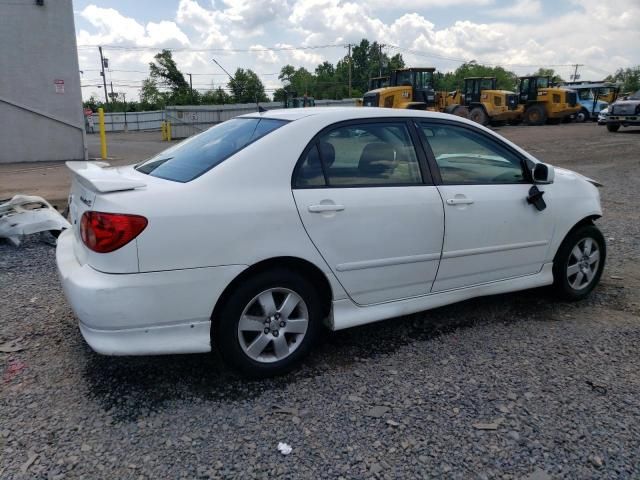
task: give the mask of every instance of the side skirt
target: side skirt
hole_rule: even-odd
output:
[[[333,330],[339,330],[427,310],[455,303],[472,298],[535,288],[552,284],[553,280],[552,263],[546,263],[539,273],[530,275],[487,283],[464,288],[440,292],[412,298],[372,305],[364,307],[358,306],[349,299],[333,300],[332,316],[329,327]]]

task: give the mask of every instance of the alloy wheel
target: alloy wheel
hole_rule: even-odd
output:
[[[567,264],[566,274],[569,285],[575,290],[581,290],[589,286],[595,277],[600,263],[600,251],[597,242],[588,237],[580,240],[571,251]]]
[[[262,363],[271,363],[285,359],[300,346],[309,326],[309,315],[307,306],[301,296],[291,290],[284,288],[271,288],[262,292],[253,298],[244,309],[240,318],[237,331],[239,343],[244,353],[253,360]]]

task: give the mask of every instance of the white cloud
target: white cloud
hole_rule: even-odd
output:
[[[265,46],[259,44],[255,45],[252,45],[249,49],[254,52],[258,60],[267,64],[275,64],[281,61],[279,57],[274,51],[269,50],[265,50],[266,48]]]
[[[441,9],[464,6],[480,7],[493,4],[495,0],[404,0],[400,7],[406,10],[410,9],[414,10]],[[366,3],[373,9],[388,10],[398,10],[399,5],[393,2],[386,0],[370,0]]]
[[[103,8],[93,5],[89,5],[80,12],[80,16],[96,27],[96,33],[90,33],[85,30],[81,30],[78,35],[78,44],[85,45],[116,44],[124,44],[138,46],[184,46],[189,45],[189,38],[173,21],[149,22],[145,27],[134,19],[129,17],[125,17],[116,10],[111,8]]]
[[[517,0],[514,5],[507,7],[501,7],[489,10],[489,13],[495,17],[512,18],[527,18],[538,17],[542,11],[542,5],[540,0]]]

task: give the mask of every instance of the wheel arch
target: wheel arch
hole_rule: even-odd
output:
[[[569,229],[565,232],[561,239],[558,243],[554,253],[553,254],[553,258],[554,262],[561,247],[567,237],[573,232],[577,229],[583,226],[588,225],[593,225],[595,220],[601,218],[602,214],[591,214],[584,217],[576,223]]]
[[[301,274],[310,279],[317,288],[322,300],[323,310],[323,316],[326,317],[330,313],[333,296],[333,291],[329,280],[324,273],[318,266],[307,260],[297,257],[285,256],[281,256],[262,260],[248,267],[235,277],[224,290],[217,300],[211,315],[211,332],[213,336],[217,324],[216,319],[225,304],[237,286],[243,281],[253,275],[273,269],[280,268],[285,268]]]

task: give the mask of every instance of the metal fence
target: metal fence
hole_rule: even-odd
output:
[[[166,107],[165,114],[165,120],[171,124],[171,138],[185,138],[203,131],[214,125],[243,114],[256,112],[257,108],[255,103],[248,104],[211,105],[197,106],[174,106]],[[355,105],[355,100],[349,99],[345,100],[315,100],[316,107],[321,106],[351,106]],[[260,107],[267,109],[277,109],[282,108],[282,102],[267,102],[260,103]]]
[[[169,106],[164,110],[137,112],[113,112],[105,113],[105,128],[107,132],[137,131],[152,130],[160,130],[163,120],[171,123],[171,138],[185,138],[205,130],[214,125],[243,114],[255,112],[258,108],[254,102],[249,104],[209,105],[191,106]],[[356,104],[354,98],[344,100],[315,100],[315,106],[352,106]],[[93,113],[93,129],[87,118],[85,118],[85,126],[88,133],[98,133],[98,115]],[[282,108],[282,102],[266,102],[259,105],[267,110]]]
[[[105,130],[108,132],[133,131],[154,130],[159,130],[165,115],[165,110],[159,110],[157,111],[131,112],[113,112],[105,113]],[[98,118],[97,114],[93,114],[93,131],[98,133]],[[85,124],[89,133],[91,133],[90,122],[85,119]]]

